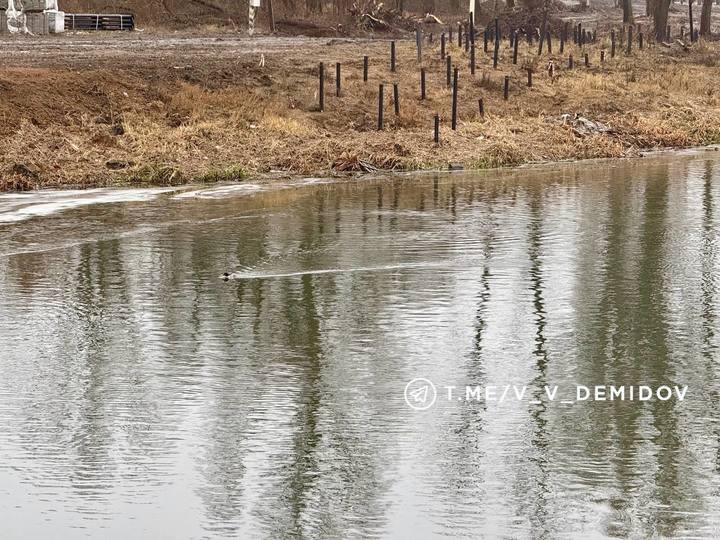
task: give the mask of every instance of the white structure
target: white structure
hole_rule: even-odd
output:
[[[48,18],[49,33],[63,33],[65,30],[65,13],[61,11],[57,10],[46,10],[45,13]]]
[[[257,17],[257,13],[260,9],[260,0],[250,0],[249,4],[248,19],[248,34],[252,36],[255,32],[255,17]]]
[[[249,3],[248,33],[251,37],[254,33],[255,25],[255,19],[261,5],[261,0],[250,0]]]
[[[58,0],[47,0],[48,4],[44,12],[48,18],[49,33],[63,33],[65,30],[65,13],[59,10]]]
[[[64,13],[58,9],[58,0],[6,0],[2,3],[6,10],[6,19],[7,30],[11,33],[40,34],[64,32]],[[5,31],[4,27],[0,31]]]
[[[26,23],[27,22],[27,18],[22,8],[18,9],[15,4],[15,0],[8,0],[8,3],[6,11],[7,21],[7,28],[10,33],[29,33]]]

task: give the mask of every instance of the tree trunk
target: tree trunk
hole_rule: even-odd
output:
[[[633,14],[632,4],[632,0],[623,0],[623,24],[632,24],[634,19]]]
[[[706,37],[710,36],[711,24],[711,18],[712,0],[704,0],[702,7],[700,26],[700,35]]]
[[[659,42],[663,41],[667,39],[666,33],[667,29],[668,13],[671,1],[672,0],[656,0],[654,12],[655,32],[656,40]]]
[[[693,0],[689,0],[688,5],[689,19],[689,23],[690,41],[692,44],[695,40],[695,32],[694,25],[693,10],[692,8],[693,4]]]

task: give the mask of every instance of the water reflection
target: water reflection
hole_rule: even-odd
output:
[[[102,535],[113,539],[131,536],[312,538],[436,536],[579,537],[711,536],[720,526],[720,427],[714,407],[718,397],[718,161],[700,155],[634,162],[482,174],[421,176],[286,189],[137,193],[108,205],[65,201],[66,211],[0,225],[0,333],[3,345],[0,385],[0,511],[8,537]],[[546,385],[573,389],[575,385],[689,385],[687,401],[566,403],[548,398]],[[442,385],[526,385],[524,400],[503,403],[447,401]],[[433,379],[441,392],[435,408],[412,412],[403,399],[404,385],[415,376]]]

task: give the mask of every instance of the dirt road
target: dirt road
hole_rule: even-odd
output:
[[[1,59],[0,64],[4,66],[43,67],[86,66],[111,68],[120,65],[124,68],[133,63],[150,62],[154,63],[179,60],[190,62],[233,62],[250,55],[283,55],[301,50],[310,55],[317,56],[329,44],[360,43],[369,41],[360,39],[344,39],[261,36],[254,37],[226,35],[181,37],[161,34],[119,33],[73,34],[37,37],[6,37],[0,40]]]

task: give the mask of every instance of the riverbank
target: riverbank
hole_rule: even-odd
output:
[[[607,38],[583,49],[569,44],[560,55],[558,41],[553,42],[554,54],[537,55],[537,46],[522,42],[516,66],[506,41],[501,45],[498,69],[492,69],[492,53],[485,55],[479,42],[476,75],[469,74],[468,55],[454,44],[447,48],[459,70],[458,130],[450,130],[451,95],[437,41],[423,44],[423,64],[427,73],[427,100],[420,101],[420,71],[414,41],[397,42],[397,72],[390,72],[388,41],[219,36],[134,35],[122,36],[67,36],[40,39],[2,40],[4,55],[0,68],[0,142],[4,150],[0,159],[0,190],[66,186],[157,185],[239,180],[250,175],[327,175],[388,169],[403,170],[446,167],[451,163],[472,169],[549,161],[632,156],[653,148],[676,148],[720,143],[720,104],[715,73],[720,62],[720,45],[715,43],[652,45],[610,58],[610,44]],[[324,61],[327,74],[325,111],[318,112],[318,64]],[[385,127],[377,132],[378,84],[385,83]],[[342,63],[341,97],[335,97],[335,62]],[[440,145],[433,144],[433,116],[441,116]],[[400,115],[394,115],[392,83],[399,83]],[[370,57],[369,81],[362,82],[363,59]],[[503,77],[510,76],[508,101],[503,99]],[[533,87],[527,87],[527,69],[533,70]],[[568,69],[568,54],[574,55],[575,68]],[[555,65],[552,79],[546,69],[551,60]],[[478,99],[484,102],[484,115],[479,112]]]

